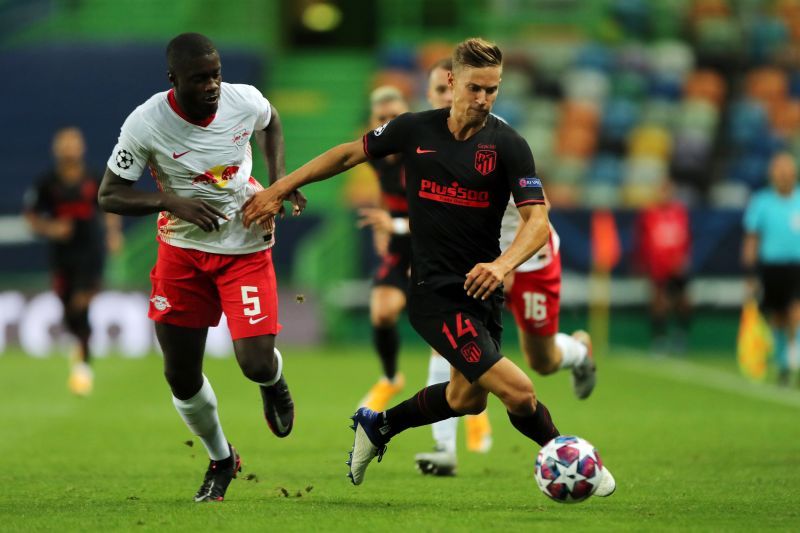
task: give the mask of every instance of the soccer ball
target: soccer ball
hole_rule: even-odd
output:
[[[562,503],[577,503],[586,499],[594,493],[604,474],[601,458],[591,443],[577,436],[560,436],[551,440],[542,448],[537,457],[535,465],[535,479],[540,490],[552,500]]]

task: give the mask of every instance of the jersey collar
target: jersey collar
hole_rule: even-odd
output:
[[[179,116],[186,121],[194,125],[206,128],[215,118],[216,114],[213,114],[200,121],[193,120],[181,109],[174,94],[174,88],[169,90],[167,98],[170,108]]]

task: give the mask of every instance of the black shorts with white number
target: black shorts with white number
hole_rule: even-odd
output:
[[[502,311],[504,298],[501,291],[496,291],[486,300],[477,300],[468,296],[462,286],[452,284],[433,290],[415,285],[411,287],[408,306],[409,319],[413,327],[425,341],[471,382],[475,381],[501,359],[500,349],[502,329]]]

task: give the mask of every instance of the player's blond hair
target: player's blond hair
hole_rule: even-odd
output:
[[[466,67],[476,68],[497,67],[502,67],[502,52],[495,43],[477,37],[467,39],[458,44],[454,51],[452,60],[454,72]]]

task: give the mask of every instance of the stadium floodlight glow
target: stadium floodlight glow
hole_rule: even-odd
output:
[[[302,13],[302,22],[304,26],[313,31],[322,33],[331,31],[338,27],[342,19],[342,13],[338,6],[328,2],[314,2],[307,6]]]

